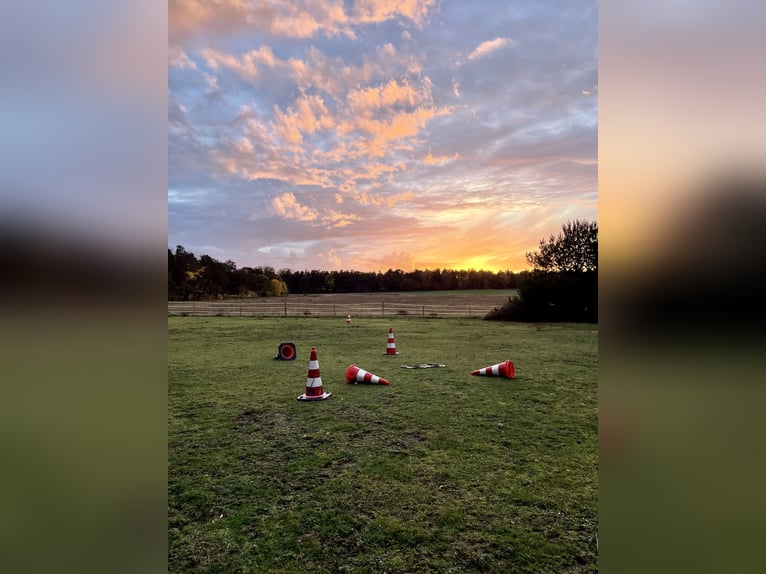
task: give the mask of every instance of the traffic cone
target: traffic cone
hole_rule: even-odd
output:
[[[393,330],[390,326],[388,336],[386,351],[385,355],[397,355],[399,354],[396,350],[395,338],[394,337]]]
[[[321,378],[316,348],[311,347],[310,357],[305,394],[301,395],[296,399],[305,401],[318,400],[323,400],[331,396],[332,393],[324,391]]]
[[[476,370],[471,371],[471,375],[494,376],[501,376],[512,380],[515,376],[515,370],[513,364],[509,359],[504,362]]]
[[[291,343],[281,343],[278,347],[278,353],[274,358],[278,360],[294,360],[296,357],[296,348],[295,344]]]
[[[346,379],[347,383],[357,383],[378,384],[389,385],[390,381],[366,371],[353,364],[347,368],[346,375]]]

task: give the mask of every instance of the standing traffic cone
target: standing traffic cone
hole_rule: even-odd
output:
[[[378,384],[389,385],[390,381],[387,380],[357,367],[356,365],[352,364],[347,368],[346,375],[346,379],[347,383],[357,383]]]
[[[513,379],[515,375],[515,371],[513,363],[508,359],[504,362],[476,370],[472,371],[470,375],[495,376],[501,376],[509,379]]]
[[[388,337],[386,351],[385,355],[398,355],[396,348],[395,340],[392,327],[389,328]]]
[[[296,399],[305,401],[318,400],[323,400],[331,396],[331,392],[324,392],[320,372],[316,349],[315,347],[311,347],[310,357],[305,394],[301,395]]]

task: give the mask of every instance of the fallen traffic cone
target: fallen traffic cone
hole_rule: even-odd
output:
[[[294,360],[296,357],[296,348],[295,344],[291,343],[281,343],[278,347],[278,354],[274,358],[278,360]]]
[[[495,376],[501,376],[509,379],[513,379],[515,375],[515,371],[513,363],[509,360],[505,360],[507,361],[500,363],[480,369],[472,371],[470,375]]]
[[[398,355],[398,352],[396,350],[395,338],[394,337],[393,330],[390,326],[388,336],[386,351],[385,355]]]
[[[311,349],[305,394],[301,395],[296,399],[305,401],[318,400],[323,400],[331,396],[331,392],[324,392],[320,372],[316,349],[314,346]]]
[[[378,384],[389,385],[390,381],[366,371],[353,364],[347,368],[346,375],[346,379],[347,383],[357,383]]]

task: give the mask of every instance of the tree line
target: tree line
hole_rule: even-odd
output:
[[[471,289],[505,289],[518,287],[519,275],[510,271],[460,270],[444,269],[404,271],[400,269],[389,269],[383,272],[308,270],[275,269],[271,266],[238,268],[237,264],[230,260],[222,262],[208,255],[197,256],[178,244],[174,252],[168,248],[168,300],[210,300],[234,297],[264,297],[298,294],[382,292]]]
[[[540,241],[538,250],[526,254],[527,263],[534,269],[517,273],[509,271],[460,270],[446,269],[405,271],[389,269],[385,272],[335,271],[313,270],[294,271],[287,269],[275,270],[271,267],[238,267],[232,260],[221,262],[206,254],[198,258],[179,244],[174,252],[168,249],[168,300],[206,300],[233,297],[263,297],[295,294],[389,292],[469,289],[519,289],[519,297],[510,298],[506,304],[490,312],[485,319],[536,322],[549,321],[598,322],[598,226],[596,222],[574,220],[564,225],[561,233]]]

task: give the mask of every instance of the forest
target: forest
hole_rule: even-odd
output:
[[[238,267],[236,263],[230,260],[222,262],[208,255],[197,256],[178,244],[174,252],[168,248],[168,300],[207,300],[234,297],[257,297],[282,296],[291,294],[389,292],[469,289],[498,289],[517,288],[520,275],[510,271],[494,272],[474,269],[466,270],[441,269],[408,271],[388,269],[384,272],[365,272],[349,270],[305,270],[295,271],[288,269],[275,270],[271,267]]]

